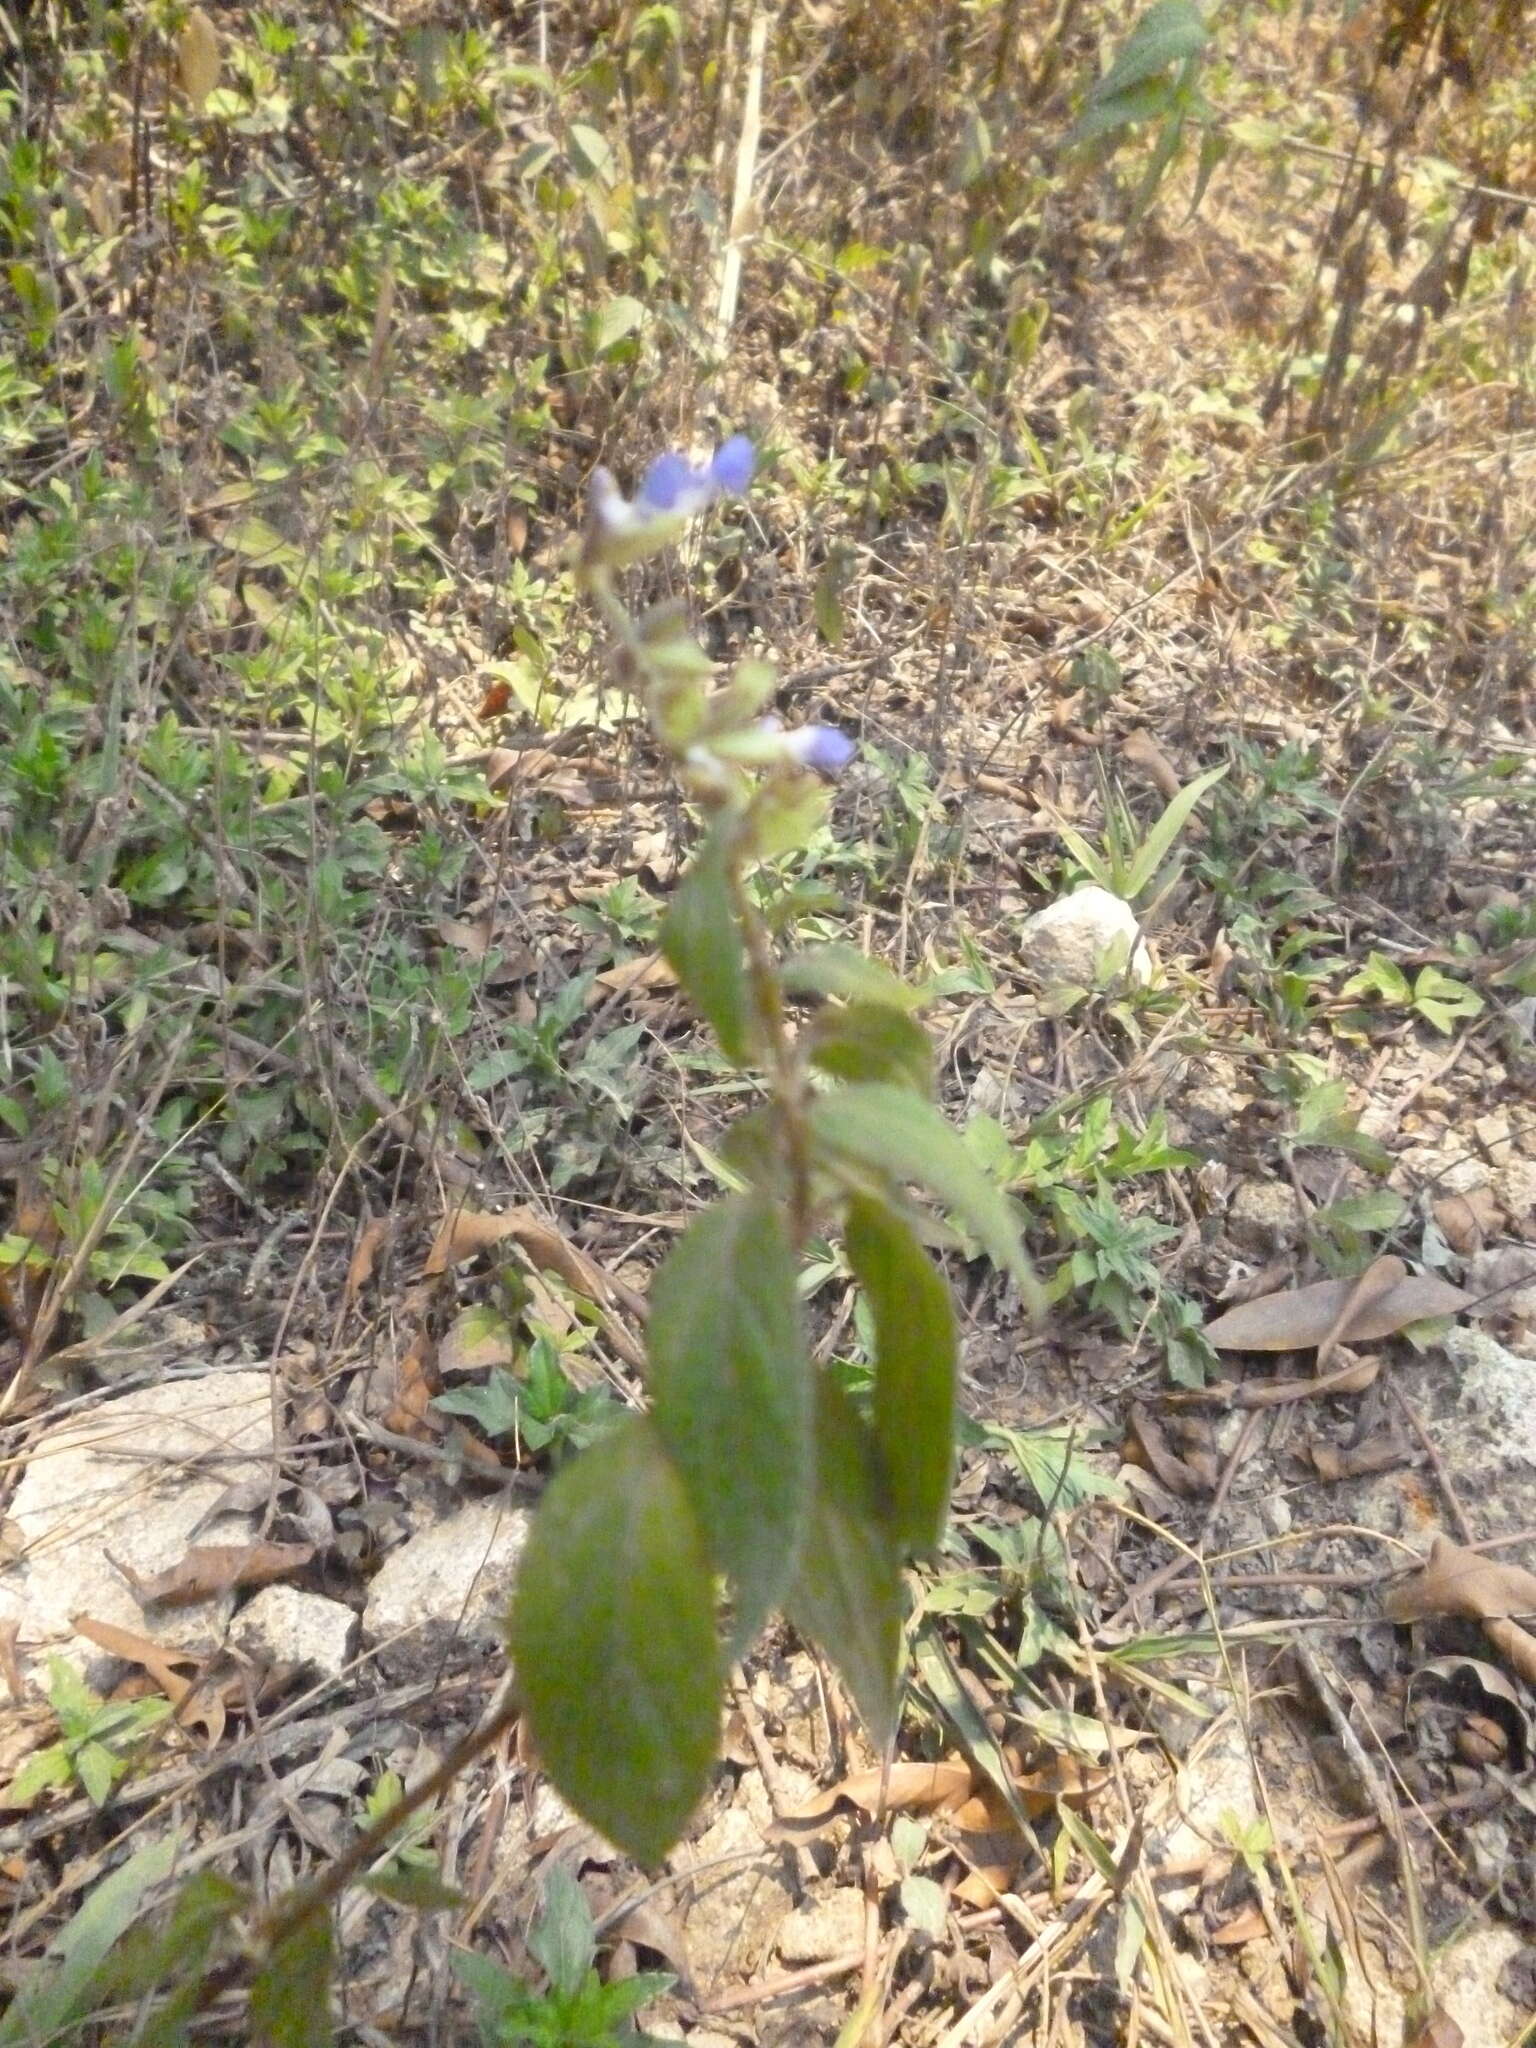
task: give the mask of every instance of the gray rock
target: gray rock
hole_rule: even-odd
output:
[[[275,1584],[260,1590],[236,1617],[230,1631],[233,1643],[264,1661],[301,1666],[330,1677],[339,1676],[351,1659],[358,1629],[358,1616],[343,1603],[290,1586]]]
[[[1100,963],[1110,952],[1130,981],[1141,986],[1150,981],[1152,964],[1135,916],[1127,902],[1096,885],[1090,885],[1041,909],[1026,920],[1020,931],[1020,960],[1049,988],[1072,987],[1091,988],[1101,984]]]
[[[778,1953],[787,1965],[802,1965],[825,1961],[859,1948],[864,1941],[865,1899],[858,1887],[840,1887],[820,1901],[797,1908],[784,1921],[779,1932]]]
[[[698,1877],[682,1892],[684,1933],[695,1982],[704,1994],[725,1977],[749,1977],[757,1971],[770,1953],[792,1901],[781,1872],[781,1858],[765,1844],[760,1826],[739,1804],[728,1808],[697,1840],[675,1852],[673,1869],[698,1868]]]
[[[501,1643],[506,1609],[529,1524],[527,1512],[493,1499],[469,1504],[406,1541],[388,1555],[371,1584],[362,1619],[364,1639],[379,1648],[381,1664],[391,1672],[406,1673],[433,1659],[452,1643],[467,1639],[490,1646]]]
[[[1294,1243],[1300,1231],[1296,1198],[1290,1186],[1278,1181],[1244,1181],[1232,1193],[1228,1209],[1228,1224],[1233,1240],[1248,1249],[1268,1254]]]
[[[1519,2040],[1531,2014],[1518,2008],[1500,1989],[1500,1977],[1510,1963],[1524,1952],[1523,1938],[1515,1928],[1504,1926],[1480,1929],[1431,1958],[1431,1987],[1449,2017],[1461,2028],[1464,2048],[1505,2048]]]
[[[209,1515],[228,1488],[264,1478],[272,1471],[279,1406],[265,1371],[235,1371],[179,1379],[117,1395],[45,1432],[33,1448],[8,1513],[20,1542],[20,1556],[0,1573],[0,1617],[17,1622],[19,1650],[35,1659],[57,1650],[99,1688],[114,1679],[120,1663],[74,1631],[80,1615],[135,1631],[169,1647],[205,1648],[222,1637],[233,1609],[234,1595],[146,1613],[125,1574],[144,1580],[181,1562],[190,1544],[242,1544],[256,1539],[257,1521],[251,1513]]]

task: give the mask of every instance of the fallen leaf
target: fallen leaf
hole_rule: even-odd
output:
[[[1463,2048],[1464,2034],[1459,2024],[1442,2006],[1436,2005],[1411,2037],[1405,2039],[1405,2048]]]
[[[1207,1939],[1215,1946],[1236,1946],[1264,1937],[1268,1932],[1268,1925],[1260,1908],[1251,1903],[1230,1919],[1211,1930]]]
[[[461,1312],[443,1336],[438,1348],[438,1372],[444,1379],[512,1365],[518,1355],[515,1334],[505,1315],[491,1304],[475,1304]]]
[[[1341,1447],[1322,1441],[1313,1441],[1305,1447],[1320,1478],[1329,1483],[1389,1470],[1405,1462],[1413,1454],[1407,1444],[1395,1438],[1386,1437],[1365,1442],[1352,1448]]]
[[[508,943],[489,915],[471,920],[441,919],[436,927],[442,939],[477,963],[485,961],[494,951],[498,956],[496,966],[483,977],[486,987],[498,987],[525,979],[536,971],[539,963],[536,953],[522,943]]]
[[[139,1666],[150,1675],[174,1708],[177,1724],[186,1728],[202,1725],[210,1749],[221,1739],[226,1723],[226,1705],[216,1692],[202,1688],[196,1677],[187,1675],[177,1667],[188,1666],[196,1674],[201,1660],[189,1653],[170,1650],[130,1630],[82,1615],[72,1618],[75,1631],[110,1654]]]
[[[382,1216],[370,1220],[360,1233],[349,1263],[343,1289],[342,1306],[343,1314],[350,1308],[358,1292],[372,1277],[380,1250],[390,1234],[393,1218]]]
[[[1120,749],[1122,757],[1143,770],[1165,800],[1170,802],[1180,795],[1182,787],[1179,775],[1153,737],[1145,728],[1137,727],[1125,736]],[[1186,829],[1186,836],[1194,836],[1199,822],[1192,818]]]
[[[431,1405],[439,1386],[433,1362],[433,1346],[425,1333],[418,1333],[404,1353],[390,1365],[381,1366],[370,1376],[369,1393],[382,1402],[383,1411],[378,1418],[383,1427],[395,1433],[420,1440],[434,1440],[440,1433],[440,1421]]]
[[[1498,1234],[1505,1221],[1504,1214],[1491,1188],[1485,1187],[1464,1194],[1453,1194],[1435,1202],[1433,1208],[1434,1220],[1450,1247],[1461,1256],[1471,1256],[1481,1249],[1487,1239]]]
[[[218,84],[221,71],[221,51],[218,31],[202,7],[193,6],[188,13],[176,41],[176,58],[179,83],[193,105],[201,108]]]
[[[434,1277],[512,1237],[533,1265],[564,1280],[576,1292],[602,1309],[621,1310],[642,1319],[647,1307],[642,1297],[602,1269],[593,1259],[530,1208],[519,1207],[495,1215],[459,1206],[447,1213],[423,1268],[423,1277]],[[610,1339],[626,1362],[642,1370],[645,1362],[643,1348],[623,1326],[612,1319],[605,1324]]]
[[[1211,1491],[1218,1484],[1219,1468],[1213,1453],[1195,1444],[1185,1456],[1174,1450],[1161,1426],[1143,1403],[1135,1402],[1129,1407],[1134,1440],[1126,1449],[1126,1458],[1145,1465],[1174,1494],[1187,1498]]]
[[[1330,1326],[1318,1346],[1314,1370],[1319,1375],[1324,1373],[1334,1352],[1340,1345],[1345,1330],[1353,1326],[1404,1278],[1402,1262],[1389,1256],[1377,1259],[1353,1281]]]
[[[1359,1280],[1338,1278],[1267,1296],[1232,1309],[1205,1327],[1205,1337],[1217,1350],[1284,1351],[1318,1347],[1334,1328]],[[1408,1275],[1398,1260],[1382,1260],[1376,1266],[1398,1268],[1390,1285],[1361,1304],[1337,1337],[1350,1345],[1390,1337],[1415,1322],[1459,1313],[1470,1305],[1471,1296],[1432,1275]]]
[[[677,986],[677,973],[659,953],[638,956],[598,973],[595,979],[596,985],[612,993],[626,993],[636,989],[671,988]]]
[[[959,1806],[971,1794],[975,1779],[969,1764],[953,1759],[935,1763],[896,1762],[886,1771],[876,1767],[851,1774],[784,1815],[780,1824],[785,1827],[825,1821],[842,1801],[848,1801],[869,1814],[913,1810],[941,1810]]]
[[[1422,1571],[1389,1591],[1383,1606],[1388,1619],[1399,1622],[1460,1615],[1480,1622],[1490,1642],[1523,1679],[1536,1685],[1536,1637],[1520,1625],[1520,1620],[1536,1620],[1536,1574],[1469,1549],[1441,1535],[1435,1538]]]
[[[315,1557],[315,1547],[309,1543],[289,1544],[260,1541],[244,1545],[192,1545],[176,1564],[147,1578],[137,1577],[118,1564],[140,1604],[181,1605],[214,1598],[228,1591],[268,1584],[287,1577],[308,1565]]]

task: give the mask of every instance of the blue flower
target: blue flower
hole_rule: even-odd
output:
[[[738,434],[730,438],[716,451],[709,466],[711,478],[717,490],[724,495],[735,496],[744,495],[750,484],[755,468],[755,450],[748,436]]]
[[[598,469],[592,477],[586,559],[618,566],[645,558],[668,544],[687,522],[723,496],[741,495],[750,483],[755,463],[755,448],[745,435],[732,436],[707,459],[696,463],[675,450],[662,453],[651,462],[632,501],[624,497],[608,469]]]
[[[782,744],[784,753],[799,765],[833,777],[846,768],[857,752],[857,743],[838,728],[824,725],[809,725],[783,734]]]

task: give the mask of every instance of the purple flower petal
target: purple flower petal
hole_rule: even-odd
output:
[[[783,743],[785,752],[800,765],[830,775],[836,775],[846,768],[857,752],[857,743],[838,728],[820,725],[802,727],[785,735]]]
[[[698,481],[696,472],[684,456],[674,451],[669,451],[655,458],[647,470],[635,502],[653,512],[665,513],[675,509],[680,496]]]
[[[748,488],[754,471],[756,458],[753,444],[747,436],[739,434],[727,440],[715,453],[709,466],[710,479],[718,490],[729,495],[743,495]]]

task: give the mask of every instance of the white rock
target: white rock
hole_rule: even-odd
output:
[[[859,1887],[840,1887],[818,1902],[799,1907],[788,1915],[780,1929],[777,1948],[780,1958],[788,1965],[802,1965],[826,1961],[860,1947],[864,1941],[865,1899]]]
[[[235,1618],[230,1632],[233,1643],[264,1661],[302,1666],[332,1678],[340,1675],[352,1657],[359,1617],[343,1603],[294,1587],[276,1584],[263,1588]]]
[[[529,1524],[528,1513],[491,1498],[465,1506],[432,1527],[414,1535],[389,1554],[371,1584],[362,1620],[365,1641],[378,1646],[386,1668],[416,1667],[455,1641],[470,1640],[492,1646],[501,1643],[506,1609]]]
[[[1493,1177],[1495,1194],[1517,1232],[1523,1232],[1527,1224],[1536,1223],[1536,1158],[1522,1159],[1514,1160],[1500,1167]]]
[[[1234,1711],[1217,1720],[1197,1741],[1175,1780],[1174,1806],[1180,1817],[1157,1846],[1157,1862],[1181,1865],[1191,1863],[1215,1850],[1231,1848],[1233,1829],[1244,1830],[1257,1818],[1258,1806],[1248,1730]],[[1163,1895],[1163,1905],[1170,1914],[1190,1910],[1198,1896],[1198,1883]]]
[[[1506,1965],[1524,1952],[1523,1938],[1515,1928],[1503,1926],[1478,1930],[1431,1959],[1431,1986],[1448,2016],[1461,2028],[1464,2048],[1505,2048],[1522,2038],[1522,2029],[1531,2017],[1502,1992],[1498,1983]]]
[[[1048,988],[1098,986],[1098,965],[1112,947],[1124,973],[1134,984],[1145,985],[1151,978],[1150,959],[1134,914],[1127,902],[1096,885],[1090,885],[1041,909],[1026,920],[1020,931],[1020,959]]]
[[[144,1609],[123,1572],[146,1579],[181,1562],[190,1544],[240,1544],[255,1540],[258,1525],[251,1514],[223,1514],[204,1520],[228,1487],[265,1478],[272,1472],[279,1407],[267,1372],[238,1370],[180,1379],[118,1395],[47,1431],[34,1447],[8,1513],[20,1540],[20,1557],[0,1574],[0,1618],[16,1620],[20,1650],[34,1658],[56,1649],[99,1687],[114,1678],[119,1662],[74,1632],[77,1615],[132,1630],[168,1647],[206,1647],[222,1637],[234,1605],[233,1594],[183,1607]]]

